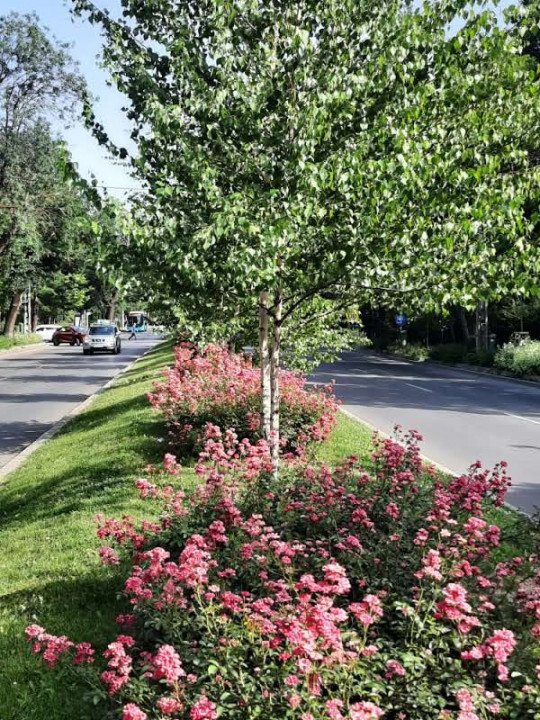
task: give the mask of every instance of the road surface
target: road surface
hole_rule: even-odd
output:
[[[486,377],[431,364],[419,364],[381,356],[369,351],[345,353],[341,362],[320,367],[312,376],[316,382],[336,381],[336,394],[343,402],[343,408],[389,435],[397,422],[406,429],[413,428],[421,432],[425,440],[422,447],[423,454],[456,473],[461,473],[476,459],[489,467],[501,460],[506,460],[514,483],[507,497],[509,503],[530,513],[540,504],[540,388],[490,376]]]
[[[33,348],[0,356],[0,469],[28,445],[80,403],[100,388],[123,368],[128,365],[159,341],[160,337],[144,334],[130,342],[122,336],[122,353],[117,355],[97,353],[91,356],[84,356],[81,347],[43,345],[38,351]]]

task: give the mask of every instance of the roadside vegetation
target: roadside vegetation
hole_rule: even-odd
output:
[[[495,368],[507,372],[518,377],[527,376],[536,376],[540,377],[540,341],[531,341],[519,346],[507,344],[498,350],[495,356],[494,363]]]
[[[104,584],[97,571],[91,578],[114,605],[114,592],[123,586],[123,604],[117,603],[116,631],[110,620],[95,627],[47,625],[44,607],[25,630],[33,652],[45,660],[44,678],[57,678],[83,697],[84,679],[99,716],[126,720],[275,718],[328,718],[373,720],[405,714],[411,720],[433,720],[473,712],[478,717],[497,711],[511,717],[534,715],[540,696],[538,657],[540,568],[535,551],[536,535],[526,519],[502,508],[509,482],[505,462],[488,471],[475,462],[461,477],[445,477],[422,461],[417,431],[372,441],[366,428],[337,412],[336,406],[301,401],[301,406],[324,409],[325,429],[335,426],[333,433],[309,434],[300,454],[289,452],[296,439],[318,424],[316,417],[293,425],[295,402],[281,408],[288,432],[278,475],[260,425],[246,424],[252,391],[251,362],[211,347],[207,354],[185,344],[176,350],[176,362],[149,397],[168,425],[170,444],[198,454],[198,461],[187,477],[182,466],[192,460],[166,453],[139,477],[132,488],[148,506],[142,520],[140,501],[122,502],[121,515],[110,516],[111,503],[97,516]],[[199,424],[200,414],[211,416],[213,409],[232,425]],[[185,440],[197,425],[199,441],[186,445]],[[326,466],[312,461],[313,453],[331,462]],[[235,431],[246,426],[247,437]],[[226,393],[228,375],[233,392]]]
[[[38,335],[30,334],[24,335],[20,334],[16,334],[12,337],[0,336],[0,351],[32,344],[41,343],[42,339]]]
[[[462,344],[443,344],[430,347],[416,343],[408,343],[404,345],[400,343],[394,343],[386,347],[385,351],[411,360],[421,362],[429,359],[450,364],[466,363],[475,366],[493,368],[495,372],[511,375],[515,377],[529,377],[536,378],[540,377],[540,341],[529,341],[519,344],[507,343],[493,351],[473,350]]]
[[[475,464],[459,479],[441,476],[421,460],[418,432],[369,444],[364,429],[338,414],[331,387],[316,392],[282,367],[303,368],[346,347],[358,304],[374,313],[396,307],[426,321],[426,346],[441,337],[441,360],[471,346],[470,322],[475,311],[477,347],[488,348],[487,305],[518,293],[526,300],[537,291],[540,229],[534,212],[538,197],[538,2],[507,10],[503,25],[491,8],[426,0],[422,5],[360,0],[339,3],[302,0],[245,4],[241,13],[231,2],[163,4],[157,16],[145,3],[126,3],[119,17],[87,0],[71,0],[74,11],[99,28],[104,45],[103,64],[126,99],[134,151],[116,147],[86,101],[85,118],[98,140],[122,161],[127,160],[144,191],[132,195],[128,209],[103,203],[79,177],[38,110],[24,129],[9,178],[36,148],[35,186],[56,188],[46,223],[34,208],[33,233],[20,235],[18,187],[0,188],[2,296],[9,306],[4,329],[10,335],[31,273],[37,274],[40,301],[45,301],[47,257],[61,274],[72,275],[74,266],[56,265],[49,240],[57,234],[73,254],[93,236],[104,254],[90,263],[110,270],[103,280],[108,314],[114,316],[116,279],[127,288],[136,276],[147,301],[193,342],[150,395],[154,411],[144,396],[171,349],[149,356],[16,475],[2,492],[7,582],[2,628],[7,656],[8,720],[80,717],[119,720],[294,720],[475,720],[499,714],[511,718],[534,717],[540,699],[538,557],[530,552],[535,535],[513,531],[502,506],[509,481],[503,463],[490,472]],[[87,99],[64,48],[52,48],[49,59],[55,69],[59,111]],[[26,18],[5,20],[5,52],[26,38]],[[223,349],[258,344],[260,373]],[[97,512],[103,569],[97,567],[91,517]],[[87,304],[96,286],[79,282],[83,294],[65,304]],[[58,160],[80,194],[58,183]],[[67,228],[47,224],[58,217],[74,220]],[[356,443],[355,458],[338,458]],[[24,622],[29,648],[21,645]],[[442,327],[451,312],[456,323]]]
[[[134,491],[134,482],[147,464],[160,462],[166,450],[166,423],[152,408],[146,396],[156,380],[161,380],[163,367],[173,364],[172,343],[165,343],[143,357],[87,410],[68,424],[61,433],[33,455],[20,469],[9,476],[0,487],[0,540],[3,549],[0,560],[0,654],[3,659],[0,675],[0,719],[5,720],[72,720],[76,718],[103,718],[101,707],[93,710],[86,697],[88,686],[72,676],[43,671],[29,652],[24,636],[24,627],[37,620],[53,631],[84,641],[92,628],[92,639],[104,648],[116,629],[115,617],[126,610],[126,604],[115,597],[122,589],[122,578],[101,568],[97,552],[99,544],[93,519],[98,512],[119,516],[127,514],[139,519],[148,513],[148,508]],[[336,465],[347,454],[369,452],[372,432],[341,414],[329,441],[316,450],[320,460]],[[196,478],[188,460],[179,480],[185,489],[193,485]]]
[[[117,604],[114,596],[120,588],[118,580],[100,570],[96,553],[94,516],[97,512],[128,513],[140,517],[143,511],[142,503],[132,491],[133,481],[148,463],[159,461],[164,451],[159,439],[165,435],[164,423],[151,408],[145,396],[164,365],[172,362],[172,344],[160,346],[142,358],[108,390],[98,397],[88,410],[71,421],[61,433],[40,449],[18,470],[6,478],[0,486],[0,652],[3,667],[0,673],[0,717],[4,720],[50,720],[87,717],[88,708],[78,693],[72,693],[60,679],[49,674],[43,675],[29,657],[22,635],[25,625],[39,617],[52,628],[82,636],[93,625],[99,636],[106,640],[113,628]]]
[[[71,57],[69,46],[55,40],[48,29],[42,27],[36,15],[9,13],[0,16],[0,55],[2,62],[0,77],[0,333],[0,348],[7,347],[17,329],[22,327],[26,309],[27,329],[34,329],[43,322],[72,323],[76,312],[91,311],[93,318],[104,317],[114,320],[121,299],[128,301],[131,297],[124,282],[122,294],[117,288],[127,254],[125,244],[121,244],[118,222],[123,212],[118,203],[89,183],[80,175],[61,136],[61,126],[80,115],[84,102],[88,100],[85,81]]]
[[[384,350],[393,354],[400,355],[406,358],[417,361],[424,361],[430,359],[450,364],[464,363],[486,367],[492,366],[494,361],[495,352],[472,349],[466,345],[458,343],[450,343],[428,346],[413,342],[405,345],[398,342],[385,347]]]

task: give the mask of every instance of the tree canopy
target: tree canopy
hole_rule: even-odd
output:
[[[192,317],[254,322],[257,304],[267,313],[275,330],[273,348],[279,348],[281,326],[293,317],[321,328],[328,312],[311,312],[318,299],[333,301],[336,308],[374,296],[433,309],[452,302],[471,304],[481,298],[537,291],[540,272],[537,207],[539,172],[536,152],[539,109],[538,64],[530,49],[538,34],[539,2],[507,10],[503,27],[488,3],[462,0],[382,0],[376,3],[366,0],[188,0],[123,0],[123,18],[116,19],[87,0],[73,0],[74,7],[102,27],[106,35],[105,60],[119,89],[127,95],[139,154],[132,160],[148,191],[137,208],[133,242],[157,291],[179,299]]]
[[[536,32],[536,3],[522,10],[520,21],[501,29],[492,10],[471,10],[467,2],[432,0],[419,7],[407,2],[251,2],[185,2],[125,0],[123,20],[115,20],[85,0],[75,0],[75,6],[104,27],[109,39],[105,54],[119,88],[128,95],[140,154],[133,163],[148,185],[149,203],[140,208],[150,232],[143,243],[148,257],[160,257],[160,271],[195,287],[212,287],[222,304],[236,305],[240,298],[274,287],[288,288],[289,309],[304,296],[333,287],[394,293],[414,288],[427,302],[444,302],[472,294],[534,289],[538,264],[535,238],[538,172],[531,152],[536,147],[538,96],[536,61],[521,52]],[[462,26],[453,32],[451,23],[458,19]]]
[[[18,227],[25,222],[21,215],[21,206],[33,196],[26,185],[27,172],[33,173],[33,136],[40,133],[40,128],[53,118],[66,118],[71,115],[86,95],[85,84],[68,52],[68,46],[51,40],[40,26],[37,16],[12,13],[0,17],[0,254],[6,251],[15,236]]]

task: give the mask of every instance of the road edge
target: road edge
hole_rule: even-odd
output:
[[[395,358],[412,365],[425,365],[445,368],[456,371],[462,371],[477,376],[490,378],[498,380],[506,380],[515,383],[531,387],[540,388],[540,381],[531,380],[524,378],[519,378],[509,375],[495,372],[491,372],[487,369],[483,369],[478,366],[468,366],[464,363],[460,363],[452,364],[430,359],[424,360],[415,360],[396,353],[391,353],[370,349],[374,352],[382,357]]]
[[[360,418],[342,407],[339,407],[339,411],[351,419],[363,425],[384,438],[390,438],[391,436],[373,425],[369,422]],[[421,459],[445,474],[456,478],[460,476],[460,474],[433,460],[424,454],[420,454]],[[531,516],[523,510],[507,502],[504,502],[504,507],[522,516],[528,520],[530,520]]]
[[[144,352],[138,357],[119,371],[119,372],[104,385],[95,392],[80,403],[19,453],[0,469],[0,486],[6,483],[9,475],[15,471],[37,450],[56,435],[66,425],[73,419],[91,405],[95,398],[107,390],[130,369],[138,362],[148,354],[167,341],[163,340]]]
[[[23,352],[32,352],[36,351],[40,349],[42,350],[48,347],[49,343],[43,342],[35,342],[27,345],[17,346],[5,349],[0,350],[0,359],[8,357],[11,355],[17,355]]]

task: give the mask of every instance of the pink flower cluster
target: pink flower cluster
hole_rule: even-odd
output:
[[[152,489],[139,480],[138,488],[164,505],[159,521],[142,523],[140,529],[131,518],[99,520],[98,535],[112,544],[101,551],[105,561],[120,556],[132,561],[124,592],[132,611],[117,618],[133,635],[119,635],[103,653],[107,666],[100,680],[122,709],[122,720],[217,720],[242,720],[293,716],[305,720],[416,720],[431,717],[435,706],[442,720],[479,720],[501,712],[510,717],[532,716],[540,697],[538,686],[539,560],[535,555],[499,562],[501,532],[482,516],[488,499],[498,502],[507,483],[503,467],[488,475],[475,464],[464,477],[447,481],[426,476],[415,433],[395,442],[387,439],[377,444],[371,473],[353,456],[336,469],[295,463],[277,480],[266,474],[267,446],[238,439],[237,433],[208,423],[203,431],[207,440],[196,469],[201,484],[191,491],[178,489],[175,477],[177,462],[168,456],[162,469],[152,468]],[[50,665],[67,655],[84,665],[93,660],[91,646],[48,635],[40,626],[30,626],[26,634]]]
[[[184,451],[199,452],[204,444],[204,428],[209,420],[217,426],[233,426],[240,436],[255,443],[260,437],[260,406],[261,400],[260,371],[241,355],[229,353],[225,348],[212,344],[200,352],[190,343],[182,343],[175,348],[175,364],[164,372],[165,379],[155,384],[154,389],[149,395],[150,403],[163,413],[167,421],[172,442]],[[337,408],[331,385],[321,389],[308,389],[306,377],[293,372],[280,370],[281,446],[285,457],[301,456],[309,443],[323,441],[334,427]]]
[[[48,633],[39,625],[33,624],[26,628],[25,633],[27,640],[32,641],[32,651],[36,654],[41,654],[44,661],[51,668],[55,666],[63,654],[74,650],[74,664],[93,663],[95,651],[89,643],[85,642],[78,644],[73,643],[65,636],[56,636]]]
[[[108,660],[108,669],[103,672],[101,676],[102,681],[107,686],[108,694],[113,695],[119,691],[129,681],[133,663],[132,659],[125,648],[132,648],[135,644],[135,640],[130,636],[119,635],[115,641],[109,644],[102,656]]]

